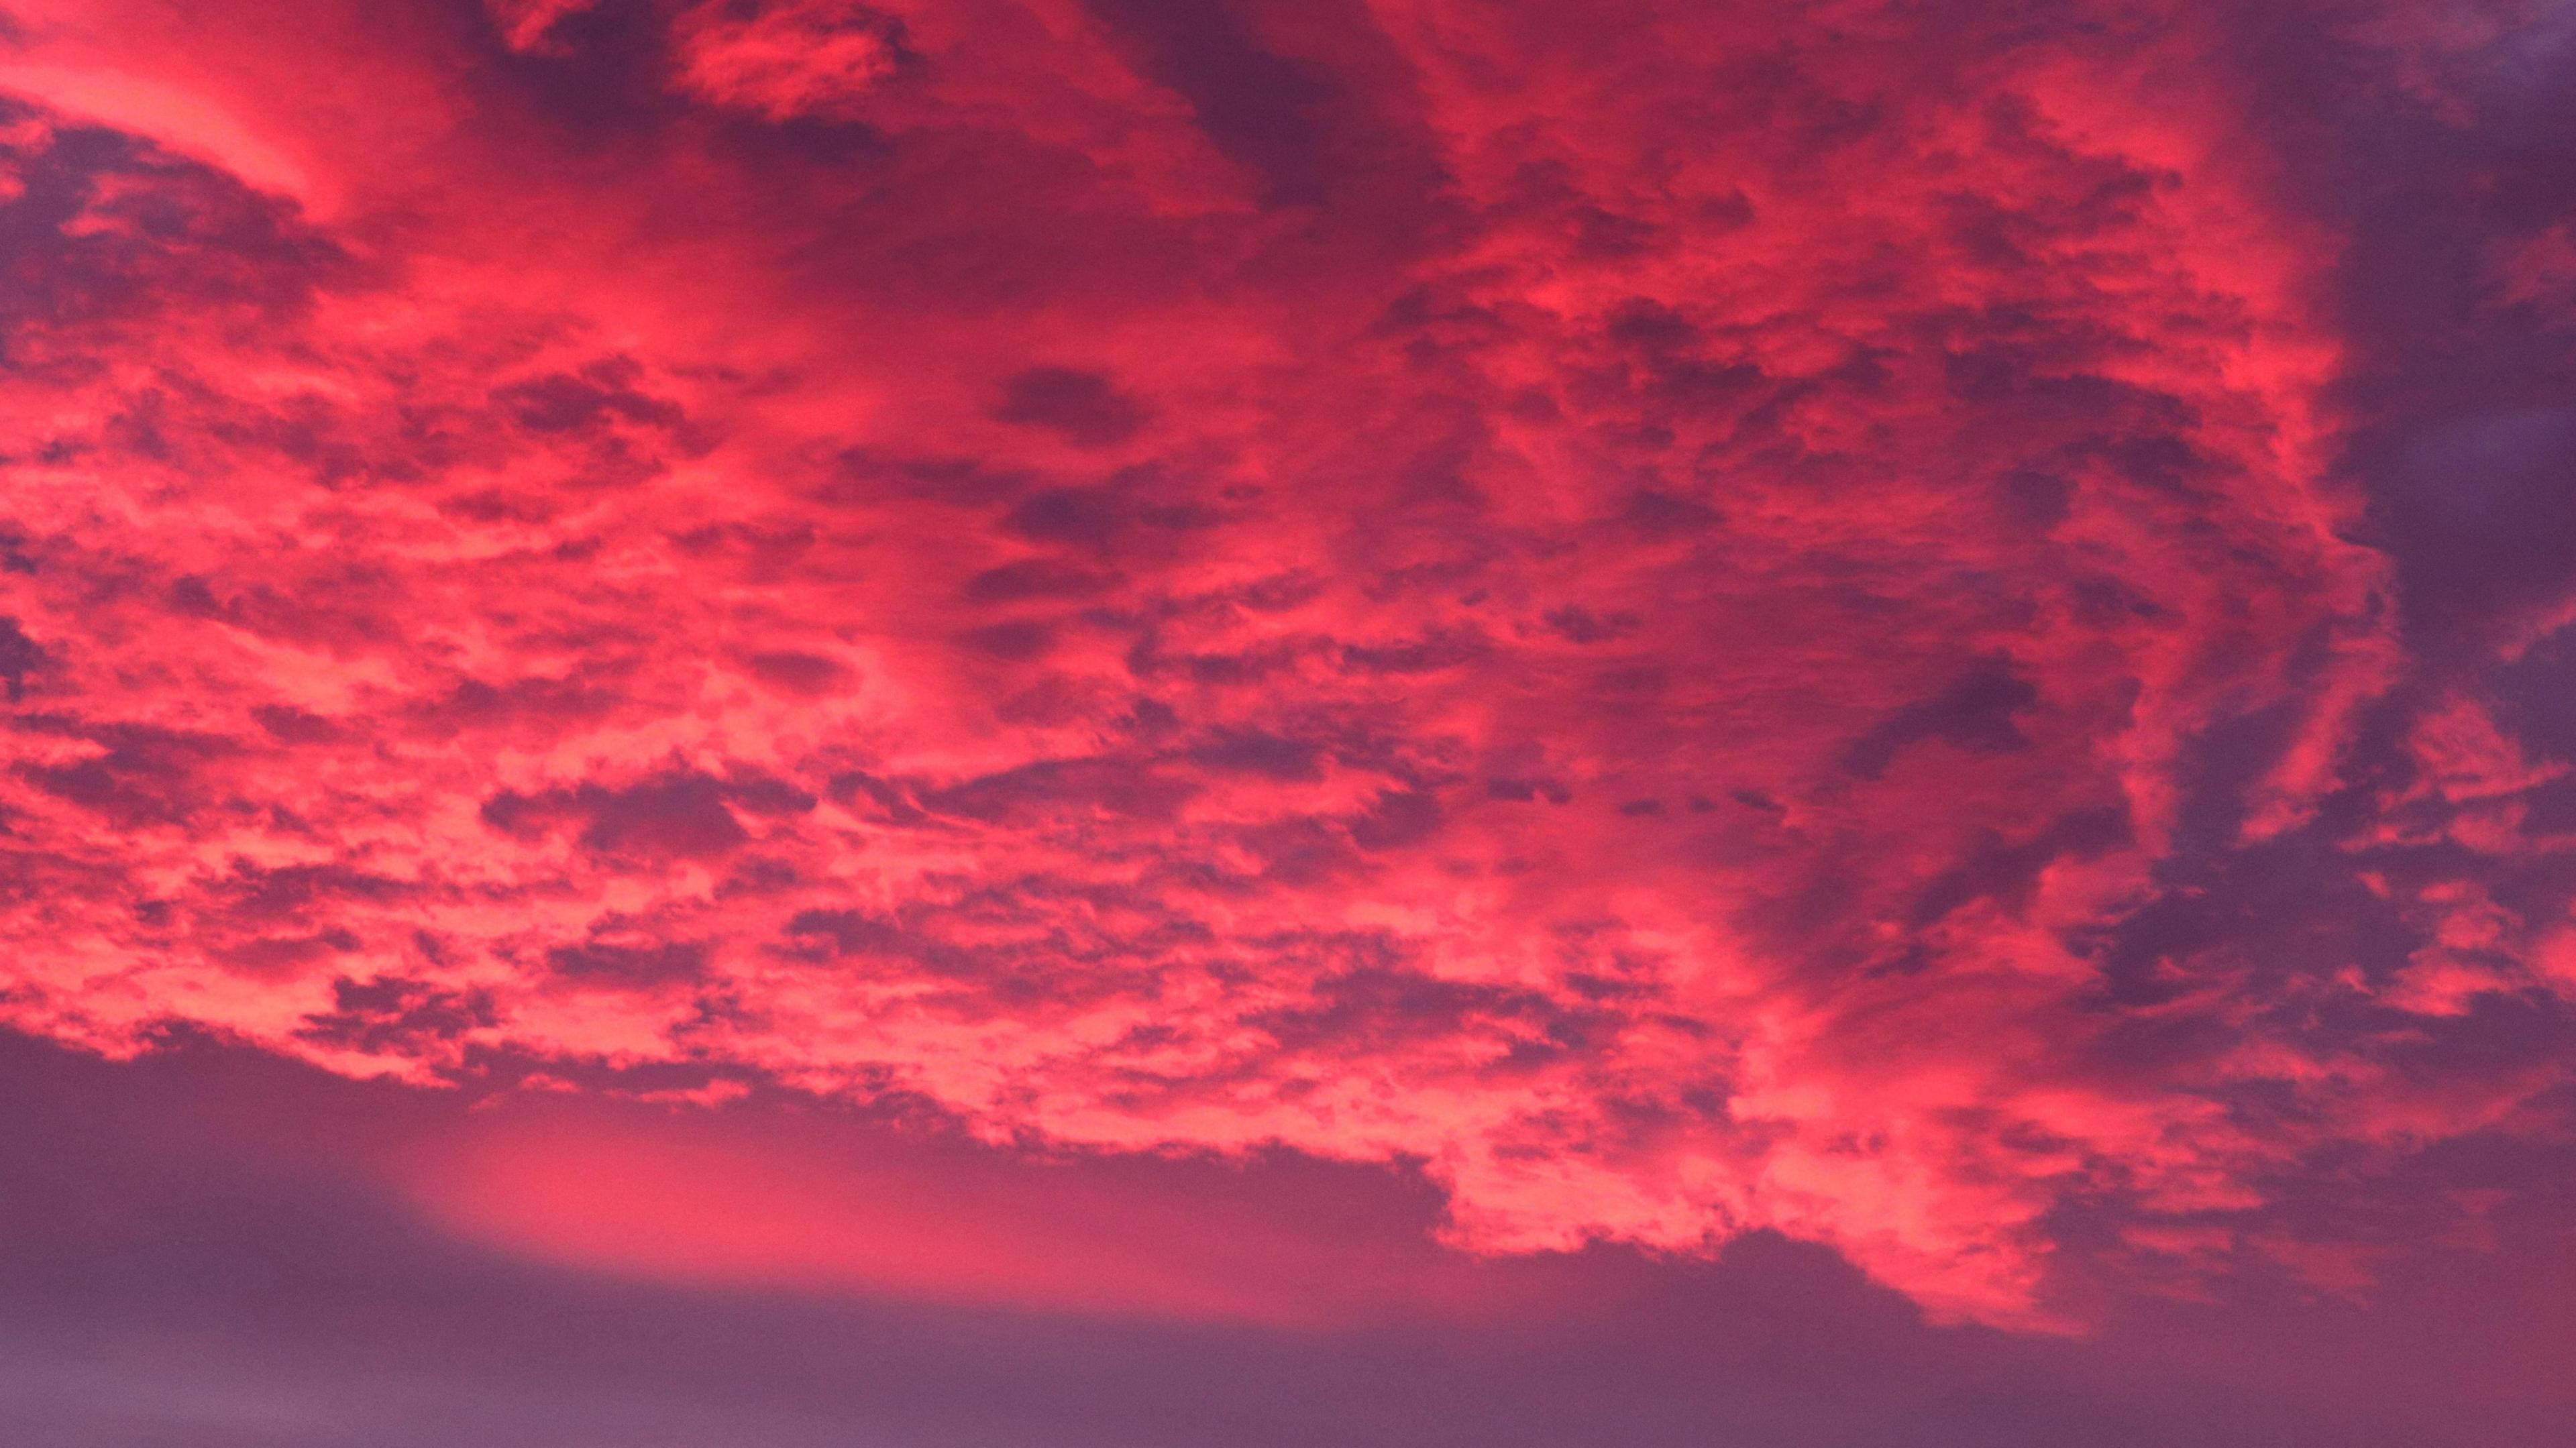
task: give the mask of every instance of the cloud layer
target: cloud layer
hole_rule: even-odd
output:
[[[13,1026],[120,1053],[180,1020],[345,1071],[720,1098],[753,1082],[930,1104],[995,1141],[1116,1150],[1295,1151],[1418,1166],[1445,1189],[1458,1245],[1519,1252],[1611,1239],[1688,1252],[1760,1227],[1827,1244],[1942,1317],[2067,1323],[2069,1263],[2172,1290],[2252,1257],[2358,1292],[2386,1231],[2300,1207],[2431,1142],[2561,1129],[2575,964],[2560,492],[2576,440],[2562,392],[2576,263],[2541,177],[2545,16],[2300,13],[2294,45],[2223,7],[1655,6],[1226,3],[271,5],[19,4],[0,65],[0,503],[3,1013]],[[2428,207],[2425,176],[2318,159],[2441,141],[2501,185]]]

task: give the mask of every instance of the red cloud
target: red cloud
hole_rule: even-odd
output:
[[[395,1170],[403,1193],[442,1229],[511,1250],[597,1271],[720,1285],[847,1291],[1022,1309],[1302,1327],[1480,1315],[1563,1288],[1540,1277],[1499,1275],[1371,1221],[1329,1181],[1277,1174],[1264,1185],[1280,1199],[1251,1201],[1248,1178],[1151,1163],[1148,1176],[1099,1172],[1079,1163],[1018,1160],[912,1134],[853,1134],[716,1113],[691,1121],[601,1116],[541,1106],[405,1149]]]
[[[2390,745],[2409,664],[2388,555],[2354,541],[2361,505],[2333,474],[2340,344],[2312,272],[2333,237],[2290,205],[2217,22],[2188,7],[2044,33],[1904,7],[1613,7],[1589,17],[1146,2],[879,13],[804,5],[519,7],[489,24],[399,6],[379,23],[320,1],[149,34],[104,6],[39,16],[14,43],[44,74],[121,75],[189,105],[86,124],[58,89],[10,105],[14,299],[0,306],[8,490],[7,1019],[113,1050],[175,1016],[346,1069],[435,1080],[490,1055],[722,1063],[829,1093],[917,1092],[995,1139],[1418,1162],[1450,1192],[1459,1244],[1530,1251],[1606,1237],[1692,1251],[1762,1226],[1829,1243],[1941,1314],[2040,1324],[2063,1218],[2110,1211],[2149,1241],[2227,1241],[2311,1161],[2490,1127],[2563,1079],[2556,1066],[2475,1067],[2434,1032],[2481,1001],[2558,989],[2530,944],[2564,937],[2560,905],[2363,858],[2404,838],[2511,861],[2556,848],[2527,806],[2549,779],[2466,693]],[[191,149],[188,115],[217,115],[323,178],[323,220],[220,134]],[[841,1268],[800,1216],[737,1265]],[[393,77],[380,110],[330,78],[280,92],[277,72]]]
[[[774,120],[847,111],[876,83],[894,74],[903,57],[900,22],[865,7],[831,0],[765,5],[741,5],[728,0],[710,0],[679,15],[673,28],[680,85],[712,103],[743,107]]]

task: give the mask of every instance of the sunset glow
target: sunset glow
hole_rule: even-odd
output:
[[[2576,1316],[2441,1283],[2569,1280],[2576,986],[2576,13],[2554,0],[1470,4],[1441,0],[0,0],[0,1019],[28,1081],[87,1079],[141,1143],[198,1091],[236,1103],[187,1135],[383,1217],[382,1232],[545,1281],[1329,1343],[1370,1332],[1435,1343],[1585,1321],[1716,1343],[1683,1286],[1802,1272],[1898,1357],[2039,1365],[1940,1411],[1825,1386],[1734,1427],[1485,1429],[1475,1443],[2295,1443],[2252,1407],[2340,1393],[2393,1444],[2546,1444]],[[726,1418],[717,1395],[544,1443],[1271,1443],[1180,1409],[1033,1408],[1007,1428],[830,1401],[814,1431]],[[447,1428],[368,1402],[200,1443],[517,1443],[518,1419]],[[0,1417],[99,1445],[160,1409],[0,1382]],[[2368,1367],[2433,1323],[2522,1345],[2419,1388]],[[1350,1415],[1281,1441],[1445,1442],[1315,1367]],[[149,1214],[109,1167],[25,1148],[13,1170]],[[55,1141],[47,1088],[25,1083],[24,1139]],[[359,1316],[412,1321],[390,1285]]]

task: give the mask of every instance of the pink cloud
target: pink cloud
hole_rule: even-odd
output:
[[[2506,1121],[2564,1074],[2508,1068],[2409,1081],[2409,1043],[2497,997],[2558,989],[2564,896],[2362,881],[2369,843],[2438,838],[2493,862],[2562,850],[2521,808],[2550,780],[2473,701],[2424,708],[2366,822],[2342,815],[2409,664],[2393,569],[2335,468],[2344,344],[2310,274],[2326,235],[2244,131],[2250,87],[2196,8],[2046,38],[1904,10],[1613,6],[1570,47],[1561,19],[1436,7],[991,6],[894,18],[832,6],[615,7],[511,9],[497,35],[414,15],[379,36],[317,0],[299,50],[273,17],[208,15],[188,55],[99,15],[56,17],[30,62],[195,95],[341,199],[317,219],[214,127],[67,110],[64,86],[12,103],[21,300],[1,309],[8,534],[7,1020],[112,1051],[176,1017],[348,1071],[435,1082],[498,1052],[577,1061],[718,1063],[824,1093],[919,1095],[994,1141],[1417,1163],[1450,1194],[1450,1241],[1480,1251],[1562,1250],[1599,1237],[1694,1252],[1760,1227],[1830,1244],[1943,1317],[2047,1327],[2066,1213],[2121,1213],[2137,1243],[2204,1242],[2324,1152],[2385,1152]],[[594,1180],[541,1147],[491,1163],[464,1219],[549,1244],[608,1180],[642,1239],[671,1211],[743,1224],[692,1248],[708,1272],[901,1274],[792,1189],[767,1199],[612,1143]],[[264,93],[260,65],[402,77],[404,104],[350,126]],[[2308,851],[2296,904],[2221,918],[2196,864],[2263,848]],[[2405,968],[2359,974],[2358,911],[2423,939]],[[1016,1251],[976,1240],[928,1250],[957,1273]]]
[[[902,58],[898,22],[862,6],[824,1],[820,3],[750,6],[714,0],[685,11],[673,24],[681,86],[717,104],[740,106],[775,120],[847,109],[875,84],[893,74]]]
[[[1527,1311],[1563,1287],[1542,1277],[1501,1275],[1383,1226],[1352,1232],[1352,1203],[1290,1177],[1269,1185],[1292,1199],[1257,1203],[1223,1183],[1176,1197],[1171,1179],[1098,1172],[1080,1161],[1032,1162],[901,1132],[861,1135],[719,1111],[691,1117],[609,1116],[540,1103],[407,1148],[390,1167],[404,1196],[441,1230],[513,1252],[597,1272],[699,1284],[865,1294],[1028,1310],[1313,1329],[1375,1322],[1473,1319],[1513,1306]]]

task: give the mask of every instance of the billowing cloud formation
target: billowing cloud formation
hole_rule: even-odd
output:
[[[2538,711],[2570,595],[2545,546],[2498,547],[2492,510],[2551,495],[2576,440],[2546,402],[2426,426],[2392,342],[2436,326],[2564,339],[2574,268],[2554,217],[2486,218],[2475,287],[2438,320],[2377,317],[2346,278],[2376,243],[2307,165],[2297,69],[2223,7],[1657,6],[1192,3],[284,5],[22,4],[6,32],[4,389],[7,1021],[113,1051],[178,1018],[353,1072],[514,1072],[576,1086],[647,1064],[717,1096],[744,1080],[929,1101],[997,1140],[1416,1162],[1448,1191],[1458,1243],[1510,1252],[1610,1238],[1690,1251],[1760,1226],[1827,1243],[1944,1316],[2052,1322],[2051,1263],[2080,1248],[2159,1282],[2260,1253],[2349,1287],[2376,1244],[2284,1205],[2397,1152],[2483,1130],[2552,1130],[2576,951],[2568,912],[2566,734]],[[2402,10],[2310,26],[2372,93],[2463,134],[2507,96],[2516,28]],[[2460,512],[2463,471],[2505,490]]]

